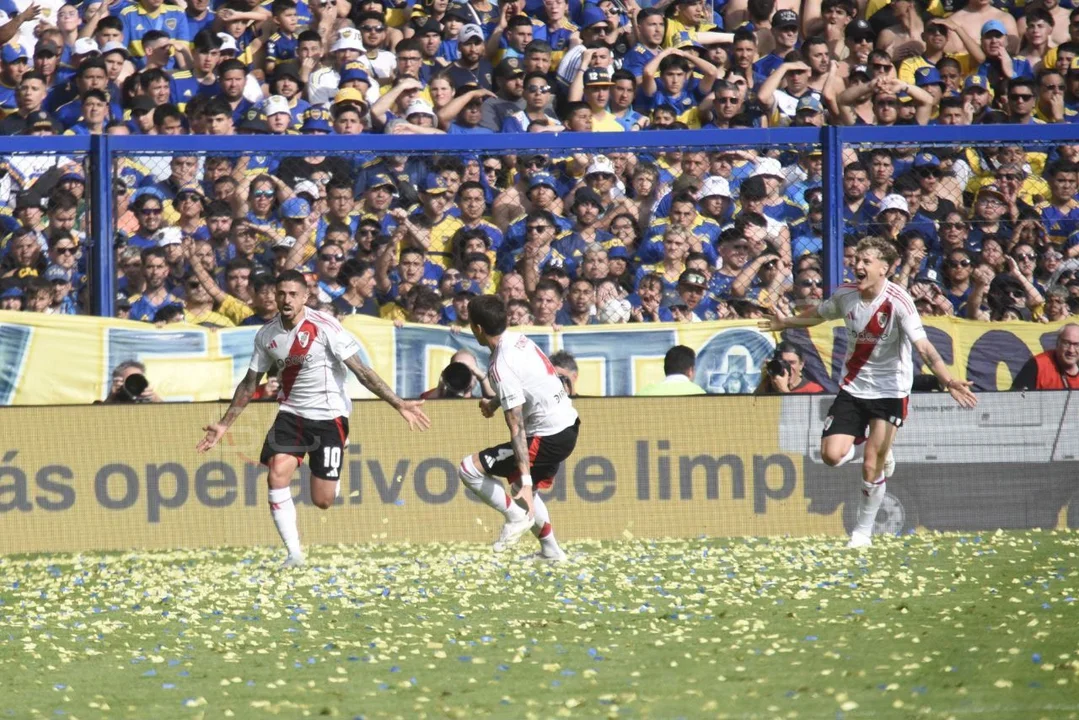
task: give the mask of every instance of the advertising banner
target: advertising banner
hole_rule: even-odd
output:
[[[830,397],[696,397],[685,398],[587,399],[576,402],[582,419],[580,442],[546,498],[557,533],[564,542],[583,539],[841,534],[849,530],[861,485],[857,461],[836,470],[819,463],[819,435]],[[221,417],[222,403],[0,409],[0,553],[278,544],[267,506],[265,471],[256,461],[276,409],[273,403],[252,403],[219,447],[202,456],[194,451],[204,426]],[[1069,393],[987,394],[976,411],[962,411],[945,395],[917,395],[896,447],[899,466],[878,521],[883,532],[1079,525],[1079,416]],[[352,414],[350,443],[337,506],[322,512],[307,500],[306,466],[294,478],[301,533],[304,543],[494,541],[502,518],[467,492],[456,475],[462,457],[508,439],[502,418],[483,419],[474,400],[446,400],[426,403],[434,426],[426,433],[410,433],[402,419],[383,402],[358,403]]]
[[[171,325],[159,329],[144,323],[95,318],[0,312],[0,405],[88,404],[107,397],[111,369],[124,360],[143,361],[150,381],[158,395],[169,401],[200,401],[228,399],[247,369],[256,328],[214,330],[191,325]],[[703,323],[594,326],[559,330],[539,328],[527,332],[545,351],[567,350],[575,356],[580,368],[579,395],[598,397],[631,396],[642,387],[662,379],[662,359],[668,348],[681,343],[697,351],[697,382],[711,394],[749,394],[758,385],[760,368],[773,352],[775,337],[757,332],[754,320]],[[1052,345],[1059,325],[1028,323],[987,323],[935,318],[927,320],[928,335],[955,376],[972,380],[976,390],[1007,390],[1026,359]],[[455,332],[443,327],[408,325],[398,328],[386,321],[351,315],[343,324],[358,337],[366,360],[405,397],[414,397],[437,384],[439,374],[455,351],[467,347],[485,367],[487,351],[478,346],[469,332]],[[807,375],[830,391],[836,391],[846,348],[846,332],[839,322],[787,333],[806,353]],[[359,384],[351,380],[353,398],[371,397]]]

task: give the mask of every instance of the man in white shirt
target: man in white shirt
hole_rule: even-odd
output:
[[[848,547],[869,547],[875,518],[885,493],[885,480],[896,470],[891,448],[897,430],[904,422],[913,379],[912,345],[931,369],[943,388],[964,408],[973,408],[978,400],[969,388],[972,383],[953,379],[941,357],[928,340],[915,306],[907,291],[887,279],[899,257],[894,245],[881,237],[867,237],[857,244],[854,268],[855,282],[840,285],[831,297],[793,317],[760,320],[760,330],[781,331],[788,328],[813,326],[829,320],[844,319],[849,334],[841,388],[825,421],[821,447],[822,461],[831,466],[839,466],[853,459],[856,444],[866,443],[862,468],[863,490],[857,519]]]
[[[276,297],[279,314],[256,333],[249,372],[235,390],[233,401],[221,421],[205,427],[206,436],[197,446],[199,453],[210,450],[233,424],[257,390],[261,376],[271,369],[279,370],[279,413],[266,437],[260,459],[268,468],[269,499],[273,520],[288,551],[285,567],[304,565],[291,487],[292,477],[306,455],[311,467],[311,500],[321,510],[331,507],[339,494],[341,474],[348,445],[348,422],[352,404],[344,384],[350,370],[369,391],[393,406],[408,423],[410,429],[427,429],[431,423],[420,407],[423,401],[403,401],[373,370],[362,362],[357,341],[329,314],[307,308],[308,286],[302,273],[288,269],[276,279]]]
[[[543,490],[551,486],[561,464],[575,450],[580,424],[579,418],[554,366],[540,348],[525,335],[507,331],[506,309],[499,296],[481,295],[469,300],[469,318],[472,332],[480,344],[492,350],[487,373],[496,396],[480,400],[481,413],[489,418],[502,406],[511,437],[510,441],[463,458],[459,468],[459,475],[463,483],[487,504],[501,513],[506,521],[492,549],[501,553],[515,543],[530,529],[540,542],[539,558],[558,561],[566,558],[555,538],[548,511],[542,499],[533,493],[533,487]],[[498,478],[506,478],[516,492],[511,496],[507,494]]]

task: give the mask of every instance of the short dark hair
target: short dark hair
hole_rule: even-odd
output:
[[[557,368],[560,368],[574,373],[578,372],[578,366],[575,358],[569,351],[561,350],[549,356],[550,363]]]
[[[533,296],[534,297],[537,292],[549,290],[555,292],[560,299],[564,298],[565,291],[562,285],[557,281],[548,277],[545,277],[537,283]]]
[[[221,62],[218,66],[216,75],[220,78],[227,72],[235,70],[241,70],[246,76],[248,73],[248,68],[243,62],[235,58],[231,58]]]
[[[150,257],[156,257],[166,261],[166,255],[163,247],[149,247],[142,250],[141,254],[141,258],[144,264]]]
[[[506,307],[500,297],[492,295],[478,295],[469,300],[468,306],[470,323],[477,325],[487,336],[498,336],[505,332],[507,325]]]
[[[232,109],[227,101],[220,97],[215,97],[208,102],[203,109],[203,114],[208,117],[213,117],[221,115],[226,115],[232,118]]]
[[[775,354],[791,353],[796,355],[800,360],[804,360],[804,356],[803,352],[799,346],[792,342],[784,340],[776,344]]]
[[[675,374],[688,374],[688,371],[695,367],[696,358],[696,354],[693,349],[683,345],[676,345],[667,351],[664,358],[664,372],[667,376]]]
[[[278,274],[275,280],[275,286],[279,286],[284,283],[289,282],[295,282],[300,284],[306,288],[307,284],[304,274],[294,269],[289,269]]]

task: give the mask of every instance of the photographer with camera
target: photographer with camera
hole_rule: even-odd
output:
[[[146,375],[146,368],[141,362],[130,360],[121,363],[114,368],[111,374],[111,384],[110,393],[103,403],[135,403],[164,402],[150,385]]]
[[[805,394],[822,393],[826,390],[820,385],[804,377],[804,359],[801,350],[794,344],[788,341],[778,343],[772,356],[762,367],[760,384],[754,394]]]

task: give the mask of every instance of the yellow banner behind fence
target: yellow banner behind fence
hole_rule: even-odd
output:
[[[265,471],[256,458],[276,408],[271,404],[252,404],[220,448],[200,457],[194,450],[203,426],[221,415],[221,404],[49,408],[10,408],[0,411],[5,430],[0,471],[0,553],[266,544],[278,542],[267,508]],[[809,514],[800,455],[779,452],[779,399],[688,398],[581,400],[582,439],[547,500],[558,532],[565,539],[724,535],[842,533],[839,514]],[[305,543],[393,541],[493,541],[502,518],[466,492],[455,473],[462,456],[506,440],[507,430],[500,418],[484,420],[472,400],[427,403],[435,427],[425,434],[409,433],[401,418],[383,403],[360,403],[354,412],[348,461],[338,505],[325,513],[305,502],[300,471],[294,487],[299,496],[301,533]]]
[[[141,323],[93,318],[0,312],[0,405],[87,404],[106,397],[111,369],[123,360],[138,359],[146,364],[151,383],[164,399],[205,401],[229,398],[247,368],[256,328],[217,330],[179,324],[160,329]],[[538,328],[528,334],[547,351],[566,349],[577,357],[581,375],[578,393],[590,396],[627,396],[662,377],[662,355],[674,344],[685,344],[698,352],[697,380],[709,393],[748,393],[758,384],[760,366],[772,353],[774,337],[758,333],[750,321],[712,323],[593,326],[558,331]],[[1007,390],[1026,359],[1050,345],[1059,326],[1030,323],[981,323],[951,319],[928,319],[929,336],[956,376],[972,380],[978,390]],[[467,347],[484,363],[487,355],[467,333],[451,333],[447,328],[407,325],[400,329],[382,320],[351,316],[344,325],[358,337],[367,361],[404,396],[414,397],[437,384],[438,375],[454,351]],[[831,324],[786,334],[806,350],[808,376],[834,392],[845,352],[847,334],[839,324]],[[370,397],[354,380],[351,389],[355,398]]]

